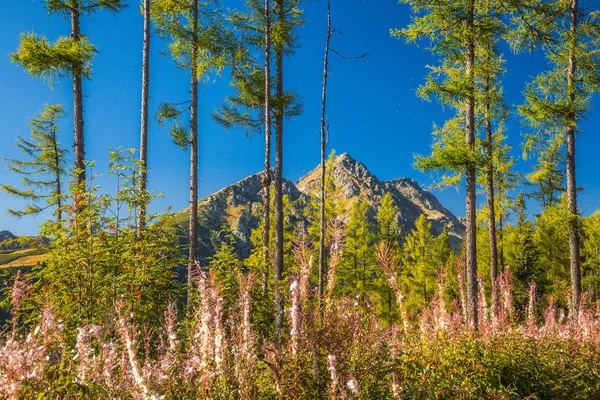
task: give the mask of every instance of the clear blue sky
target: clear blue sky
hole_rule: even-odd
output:
[[[333,58],[330,65],[331,77],[329,91],[330,148],[348,153],[363,163],[381,180],[410,176],[425,186],[432,180],[412,167],[414,153],[428,153],[431,142],[430,132],[433,123],[441,124],[447,117],[437,104],[424,102],[416,97],[414,92],[426,74],[426,65],[436,63],[427,51],[389,37],[389,28],[406,26],[410,17],[409,8],[392,0],[332,0],[332,25],[344,33],[334,37],[332,47],[347,55],[368,53],[368,60],[349,61]],[[128,9],[117,15],[102,13],[83,19],[82,28],[99,50],[94,63],[92,80],[84,83],[85,127],[87,160],[97,160],[98,171],[106,171],[109,147],[138,147],[139,127],[142,21],[137,1],[132,1]],[[69,33],[69,22],[56,15],[48,15],[41,0],[0,0],[3,4],[0,28],[0,134],[2,138],[0,156],[12,157],[17,155],[14,145],[16,135],[29,136],[27,119],[39,111],[45,103],[63,103],[68,111],[72,108],[71,85],[69,79],[60,83],[52,90],[45,84],[28,76],[21,68],[10,63],[8,54],[18,48],[19,33],[33,31],[52,39]],[[299,92],[305,104],[305,111],[302,116],[285,123],[284,175],[294,181],[317,165],[319,158],[319,130],[322,58],[326,25],[326,1],[309,2],[305,7],[306,26],[299,30],[301,47],[286,61],[285,74],[286,86]],[[202,197],[261,170],[263,163],[263,136],[247,138],[243,132],[225,132],[209,117],[229,91],[227,75],[213,83],[204,85],[200,97],[200,193]],[[174,146],[166,131],[152,123],[150,130],[149,159],[149,188],[166,194],[153,205],[156,211],[171,205],[174,211],[186,207],[188,199],[188,155]],[[598,156],[600,117],[598,98],[594,98],[592,114],[580,125],[584,134],[578,138],[578,184],[586,188],[579,198],[581,208],[586,216],[600,208],[600,160]],[[152,114],[164,99],[176,102],[187,100],[189,75],[173,67],[172,62],[159,54],[165,45],[154,36],[151,63],[150,109]],[[521,103],[523,85],[534,75],[546,67],[546,61],[539,54],[515,56],[506,54],[508,72],[504,80],[508,105]],[[34,234],[43,218],[17,220],[3,212],[7,208],[20,206],[19,201],[1,196],[0,201],[0,229],[7,229],[19,235]],[[457,215],[464,215],[464,190],[433,191],[440,201]],[[520,156],[519,142],[522,129],[517,118],[513,117],[508,126],[509,141],[515,149],[515,155]],[[72,143],[71,115],[62,123],[62,142],[70,147]],[[19,179],[1,167],[0,178],[1,183],[17,183]],[[238,0],[224,0],[221,4],[240,8]],[[600,9],[599,0],[587,0],[588,5]],[[518,167],[527,173],[528,164],[520,161]]]

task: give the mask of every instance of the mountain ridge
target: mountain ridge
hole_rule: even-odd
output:
[[[371,206],[372,216],[376,212],[385,193],[390,192],[398,211],[397,219],[402,231],[406,233],[413,229],[416,219],[423,213],[431,223],[433,233],[438,236],[447,226],[453,248],[459,248],[465,228],[461,221],[438,201],[432,193],[422,188],[417,182],[410,178],[398,178],[387,181],[381,181],[362,163],[354,159],[347,153],[342,153],[335,158],[330,173],[338,195],[348,202],[346,213],[352,203],[359,200],[366,200]],[[258,172],[224,188],[198,201],[200,252],[203,263],[214,253],[222,227],[228,226],[236,240],[235,246],[239,256],[243,258],[248,256],[253,246],[250,240],[250,231],[259,225],[260,217],[256,212],[263,200],[262,172]],[[320,165],[301,177],[296,183],[284,178],[284,194],[289,196],[291,203],[289,215],[293,223],[306,220],[305,211],[311,197],[317,195],[320,184]],[[187,208],[176,213],[177,226],[182,233],[187,231]]]

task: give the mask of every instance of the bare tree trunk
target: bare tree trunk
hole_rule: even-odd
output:
[[[198,99],[197,60],[198,53],[197,49],[198,45],[197,33],[198,27],[198,0],[194,0],[192,8],[193,28],[192,70],[191,87],[190,129],[190,175],[189,226],[189,261],[187,274],[188,294],[187,298],[189,299],[189,291],[192,287],[192,276],[194,268],[198,260],[198,235],[197,231],[198,223],[198,212],[197,208],[198,202]]]
[[[579,217],[577,203],[576,168],[575,159],[575,136],[576,126],[575,115],[571,114],[569,119],[566,131],[567,137],[567,191],[569,218],[570,273],[571,277],[571,316],[573,321],[577,321],[577,316],[581,292],[580,249],[579,224]],[[576,90],[575,83],[576,66],[575,55],[577,43],[577,20],[578,0],[572,0],[570,7],[570,31],[568,68],[567,72],[568,94],[569,103],[573,105],[575,101]]]
[[[144,0],[144,28],[143,51],[142,74],[142,92],[141,115],[140,153],[140,170],[139,183],[140,195],[143,195],[147,186],[147,154],[148,132],[148,100],[149,96],[150,62],[150,0]],[[138,229],[138,233],[142,231],[146,224],[146,210],[147,204],[143,201],[139,210]]]
[[[324,58],[322,97],[321,128],[321,173],[320,196],[320,220],[319,243],[319,293],[319,299],[323,296],[325,281],[327,273],[326,268],[325,233],[325,190],[326,168],[327,129],[325,120],[326,116],[327,83],[328,73],[328,61],[330,41],[332,34],[330,10],[330,3],[328,0],[328,12],[327,16],[328,24]]]
[[[263,253],[263,262],[264,268],[262,289],[265,295],[268,291],[269,270],[271,266],[271,260],[269,248],[270,236],[270,206],[271,166],[270,162],[271,154],[271,72],[270,64],[271,56],[271,46],[270,31],[271,27],[270,16],[270,0],[265,0],[265,45],[264,49],[265,97],[264,113],[265,123],[265,151],[264,168],[263,185],[264,195],[263,202],[264,206],[263,223],[263,242],[264,246]]]
[[[74,132],[74,166],[76,171],[75,176],[75,182],[78,186],[85,182],[86,176],[84,141],[83,95],[82,90],[82,66],[80,62],[73,63],[73,110]],[[71,38],[78,43],[81,40],[79,2],[78,0],[74,0],[71,10]]]
[[[466,255],[467,289],[467,318],[470,325],[476,330],[478,325],[477,306],[477,271],[476,248],[476,166],[468,165],[466,171]],[[467,56],[466,71],[468,79],[468,84],[470,92],[466,100],[466,147],[473,152],[475,144],[475,121],[474,117],[475,101],[473,92],[474,90],[474,69],[475,55],[474,34],[473,30],[474,24],[474,0],[468,1],[467,16]]]
[[[498,293],[496,283],[498,272],[498,255],[496,229],[494,181],[494,176],[493,135],[491,118],[490,113],[490,100],[486,97],[490,90],[489,81],[486,84],[485,124],[486,129],[487,155],[487,191],[488,213],[488,226],[490,253],[490,263],[491,295],[491,305],[492,315],[495,315],[498,303]]]
[[[284,119],[284,108],[283,99],[284,95],[283,74],[283,44],[279,44],[275,48],[277,102],[276,121],[276,156],[275,179],[275,207],[276,227],[275,250],[275,282],[274,286],[275,302],[275,334],[277,346],[280,344],[281,334],[281,328],[283,317],[283,297],[279,285],[283,278],[284,248],[283,226],[282,177],[283,147],[282,148]],[[284,4],[284,0],[276,0],[278,18],[280,23],[284,23],[285,15]]]

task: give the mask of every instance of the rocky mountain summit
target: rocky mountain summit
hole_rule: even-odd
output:
[[[361,163],[345,153],[335,157],[331,173],[337,196],[342,196],[348,210],[355,201],[364,200],[370,204],[373,217],[379,207],[384,194],[390,191],[398,211],[398,221],[403,232],[411,231],[417,218],[423,213],[432,224],[433,232],[438,235],[447,227],[454,248],[459,246],[465,229],[463,223],[440,203],[433,194],[421,188],[418,183],[408,178],[402,178],[389,181],[381,181]],[[200,237],[200,253],[204,258],[214,254],[223,227],[228,227],[236,240],[236,248],[240,257],[247,257],[252,247],[250,240],[251,230],[258,226],[260,217],[257,212],[262,202],[262,174],[258,173],[225,188],[199,201]],[[291,202],[290,216],[293,222],[306,220],[304,213],[311,196],[317,196],[320,183],[320,170],[318,166],[295,183],[289,180],[284,180],[284,194],[288,196]],[[177,227],[182,233],[187,231],[187,210],[183,210],[176,214]]]
[[[439,235],[446,226],[453,242],[457,244],[461,242],[465,227],[463,223],[440,203],[434,195],[420,187],[418,183],[409,178],[402,178],[389,181],[381,181],[367,169],[365,165],[355,160],[347,152],[336,157],[333,164],[332,177],[338,192],[347,202],[349,208],[353,202],[359,199],[368,201],[376,213],[384,194],[388,192],[392,195],[395,205],[398,210],[398,221],[403,232],[408,232],[414,229],[416,219],[423,213],[432,224],[432,228],[435,235]],[[316,194],[320,185],[320,170],[318,166],[298,181],[297,186],[300,191],[307,195]]]

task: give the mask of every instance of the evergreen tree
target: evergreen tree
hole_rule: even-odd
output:
[[[273,43],[275,62],[275,83],[276,89],[274,118],[275,118],[275,215],[276,222],[275,237],[275,256],[274,260],[275,268],[275,334],[277,346],[280,341],[284,307],[283,302],[283,296],[278,284],[283,280],[284,266],[284,220],[283,197],[283,137],[286,102],[286,92],[284,88],[284,56],[291,54],[296,44],[295,29],[303,23],[301,19],[301,12],[298,7],[303,0],[275,0],[274,14],[277,18],[273,28],[276,33],[273,38]]]
[[[401,230],[398,223],[398,217],[399,211],[395,206],[393,198],[390,192],[386,192],[382,198],[381,203],[376,216],[377,220],[377,238],[379,243],[385,243],[394,253],[399,254],[400,250]],[[382,275],[379,281],[382,281],[380,291],[383,302],[381,311],[384,318],[387,317],[388,323],[392,324],[392,319],[394,315],[393,305],[394,293]]]
[[[538,264],[544,271],[544,280],[547,285],[547,294],[555,299],[562,300],[568,292],[570,276],[569,269],[569,231],[564,227],[568,227],[569,215],[568,210],[564,196],[562,201],[558,205],[550,206],[536,217],[536,228],[534,238],[534,244],[538,252]],[[566,299],[560,303],[564,306],[571,303]],[[515,251],[521,251],[518,247]]]
[[[480,75],[480,71],[487,64],[475,53],[488,44],[490,36],[494,37],[501,32],[499,10],[489,10],[495,3],[473,0],[455,0],[451,1],[441,0],[428,1],[416,0],[402,0],[401,3],[409,4],[412,8],[414,16],[410,25],[402,30],[392,30],[392,36],[404,37],[408,42],[426,41],[432,53],[441,57],[441,65],[432,68],[424,86],[419,89],[419,94],[426,99],[434,97],[443,105],[447,105],[455,109],[456,115],[441,128],[434,131],[435,140],[431,157],[417,157],[416,164],[419,169],[443,172],[443,184],[457,184],[464,175],[466,182],[466,230],[465,237],[467,280],[467,313],[470,324],[477,328],[477,275],[476,242],[476,175],[482,161],[477,147],[475,117],[478,98],[477,79]]]
[[[250,136],[260,132],[264,128],[265,140],[265,151],[263,177],[263,227],[269,226],[271,190],[267,189],[271,186],[273,172],[271,166],[272,117],[277,103],[274,99],[271,71],[271,63],[273,42],[272,38],[273,24],[271,1],[265,0],[264,4],[253,0],[245,1],[245,12],[236,12],[232,14],[231,19],[234,26],[240,34],[236,53],[233,64],[232,79],[231,85],[234,90],[234,94],[227,97],[225,101],[213,116],[216,121],[226,129],[239,128],[245,131]],[[298,100],[296,94],[288,91],[283,98],[285,118],[291,118],[302,114],[302,105]],[[263,253],[263,262],[265,266],[271,266],[271,253]],[[267,292],[268,270],[263,271],[263,291]],[[270,241],[268,230],[264,230],[262,242],[266,243]],[[264,55],[261,65],[259,58],[252,49],[261,50]]]
[[[592,301],[596,301],[600,295],[599,291],[600,285],[600,212],[598,211],[591,216],[584,219],[583,226],[584,237],[582,251],[582,285],[584,292],[588,293]]]
[[[393,248],[397,249],[399,245],[401,237],[401,230],[398,221],[398,210],[395,206],[391,193],[386,192],[382,198],[380,207],[377,213],[377,217],[379,238],[379,242],[384,242]]]
[[[270,241],[270,210],[271,206],[270,202],[271,184],[271,136],[272,121],[271,88],[271,23],[270,0],[265,0],[264,11],[264,78],[265,82],[264,87],[264,116],[265,138],[265,149],[263,179],[264,202],[263,221],[263,241],[264,245],[263,256],[264,273],[263,276],[263,293],[267,293],[268,285],[269,268],[271,259],[268,245]]]
[[[101,10],[117,13],[125,7],[124,0],[45,0],[46,7],[50,13],[56,13],[63,17],[69,17],[71,22],[71,33],[70,38],[60,37],[55,43],[51,43],[43,36],[32,33],[22,34],[18,51],[10,55],[12,61],[22,66],[31,75],[44,80],[51,84],[54,78],[72,77],[73,85],[74,158],[75,176],[75,182],[80,186],[85,180],[84,118],[82,80],[91,78],[91,63],[97,50],[82,32],[80,27],[82,15],[92,15]]]
[[[517,210],[516,221],[516,225],[510,227],[507,233],[507,260],[511,270],[515,283],[513,298],[517,309],[523,309],[527,303],[529,294],[528,295],[529,284],[534,281],[539,292],[545,291],[545,283],[544,270],[540,268],[539,255],[535,240],[536,228],[532,222],[527,218],[525,201],[522,191],[518,196],[516,202]]]
[[[359,200],[354,203],[349,211],[347,227],[346,244],[342,259],[342,263],[339,269],[339,280],[345,291],[363,299],[369,294],[375,294],[375,281],[378,271],[376,265],[372,248],[374,240],[374,229],[373,225],[369,220],[369,214],[371,207],[367,201]]]
[[[508,161],[507,152],[502,150],[502,127],[507,114],[503,101],[503,94],[500,80],[505,70],[503,65],[504,61],[498,50],[498,36],[489,34],[483,41],[482,48],[482,61],[480,83],[482,87],[482,96],[481,100],[483,111],[483,124],[485,132],[484,146],[485,150],[485,185],[487,196],[487,214],[491,292],[491,307],[495,310],[498,304],[498,295],[495,283],[498,276],[498,250],[496,226],[496,188],[495,179],[496,171],[502,169],[501,162],[506,167]],[[494,20],[494,10],[490,8],[491,3],[487,2],[487,19],[483,21],[490,24],[499,23],[498,19]],[[500,26],[497,31],[501,30]]]
[[[444,268],[451,254],[448,235],[446,231],[436,239],[431,232],[431,224],[423,213],[415,222],[415,229],[406,236],[402,251],[404,266],[403,276],[405,290],[408,294],[407,299],[407,307],[413,311],[422,310],[431,300],[437,289],[438,277],[441,269]]]
[[[546,1],[539,0],[523,6],[528,18],[514,18],[516,28],[512,30],[513,46],[518,50],[534,44],[536,39],[542,38],[541,44],[553,68],[537,76],[525,90],[526,103],[518,109],[526,122],[535,132],[528,136],[527,148],[533,147],[535,142],[550,143],[554,141],[566,143],[566,163],[569,240],[571,295],[571,317],[576,318],[581,292],[580,228],[581,224],[577,204],[576,163],[575,155],[576,143],[575,139],[579,123],[589,110],[590,96],[598,90],[600,79],[600,56],[597,51],[600,26],[597,13],[588,13],[585,7],[576,0]]]
[[[175,143],[182,148],[190,150],[190,192],[189,211],[188,288],[192,287],[192,274],[194,266],[198,260],[198,108],[198,89],[199,83],[207,81],[216,74],[220,74],[223,68],[227,65],[230,51],[233,47],[231,35],[226,29],[222,12],[213,1],[186,0],[182,1],[166,0],[157,0],[152,9],[152,13],[158,34],[169,42],[169,52],[177,67],[191,73],[190,92],[190,100],[184,103],[190,105],[182,109],[175,104],[167,102],[162,103],[157,114],[159,124],[170,122],[170,133]],[[179,115],[189,112],[189,122],[187,126],[179,120]]]
[[[238,257],[235,246],[235,238],[228,227],[219,233],[219,246],[218,250],[211,258],[208,268],[215,276],[220,284],[220,287],[226,300],[225,309],[228,309],[233,306],[239,292],[239,287],[238,276],[243,272],[242,268],[242,264]]]
[[[63,118],[65,113],[61,105],[45,105],[44,109],[37,117],[30,120],[31,132],[31,140],[27,140],[21,137],[17,137],[17,146],[29,160],[4,159],[8,169],[13,172],[22,176],[22,182],[26,189],[22,189],[9,185],[1,185],[0,189],[6,193],[29,201],[24,210],[8,209],[9,213],[20,218],[26,215],[36,215],[49,208],[54,209],[54,214],[59,222],[63,219],[64,179],[66,174],[66,166],[65,157],[67,152],[58,141],[58,121]]]

